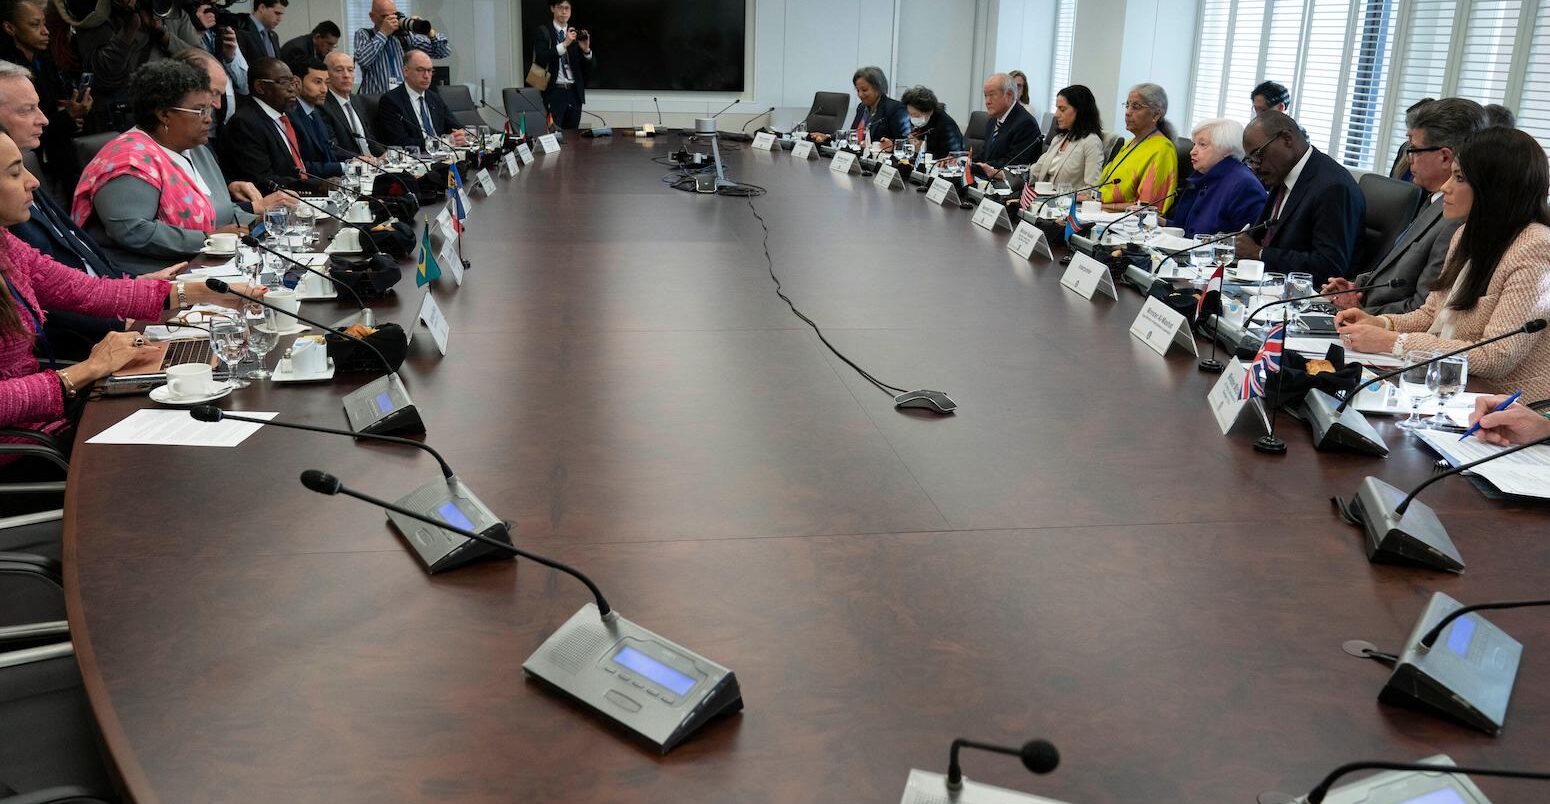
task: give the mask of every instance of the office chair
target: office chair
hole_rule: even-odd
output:
[[[436,88],[438,93],[446,105],[449,112],[458,126],[472,126],[487,125],[472,98],[470,89],[465,84],[446,84]]]
[[[105,804],[116,799],[102,754],[96,729],[85,694],[70,642],[0,653],[0,804]]]
[[[1422,194],[1421,188],[1412,183],[1394,179],[1374,173],[1363,174],[1358,182],[1366,203],[1363,231],[1358,241],[1352,274],[1368,268],[1384,255],[1418,213]]]
[[[118,136],[121,132],[107,131],[74,138],[72,141],[78,164],[84,168],[100,151],[106,144]]]
[[[514,131],[519,131],[523,126],[530,135],[537,136],[547,132],[546,119],[547,113],[542,98],[542,93],[531,87],[509,87],[502,90],[502,105],[507,116],[510,120]]]
[[[808,132],[831,134],[845,126],[850,104],[850,95],[845,93],[827,92],[816,92],[809,111],[802,121]]]
[[[1177,153],[1178,169],[1177,186],[1182,187],[1187,179],[1193,175],[1194,171],[1190,157],[1190,153],[1193,147],[1193,140],[1183,137],[1175,137],[1175,142]]]
[[[967,150],[983,152],[985,140],[988,129],[988,112],[981,110],[971,112],[966,127],[963,132],[964,146]]]

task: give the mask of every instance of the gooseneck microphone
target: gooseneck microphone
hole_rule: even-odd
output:
[[[710,119],[714,120],[733,107],[740,103],[741,99],[735,99],[721,110],[714,114]]]
[[[584,132],[584,135],[590,137],[601,137],[612,136],[613,130],[607,123],[605,119],[594,113],[582,108],[581,113],[587,115],[596,119],[603,124],[601,127],[595,127]]]
[[[263,307],[280,313],[366,347],[377,357],[388,374],[395,374],[395,369],[382,353],[374,345],[363,339],[343,331],[304,317],[297,313],[289,311],[271,304],[257,297],[241,293],[233,289],[224,281],[214,277],[208,277],[205,282],[208,288],[219,293],[235,296]]]
[[[1518,328],[1494,337],[1473,343],[1461,348],[1437,356],[1426,361],[1408,365],[1380,374],[1373,378],[1356,386],[1333,412],[1337,416],[1344,412],[1353,402],[1361,391],[1368,387],[1401,374],[1411,369],[1437,362],[1462,353],[1521,334],[1533,334],[1546,328],[1546,319],[1541,318],[1528,321]]]
[[[450,479],[454,477],[454,472],[440,453],[426,443],[399,437],[350,431],[302,424],[248,417],[225,411],[213,405],[196,405],[189,410],[191,417],[199,421],[212,423],[227,420],[237,421],[262,425],[271,425],[282,428],[302,431],[345,436],[413,447],[430,454],[438,463],[445,478]]]
[[[1155,202],[1139,201],[1136,208],[1127,212],[1119,218],[1105,225],[1105,231],[1111,231],[1121,222],[1133,216],[1152,210],[1160,210],[1163,204],[1187,188],[1179,187]]]
[[[1185,249],[1181,249],[1165,253],[1158,263],[1157,268],[1160,272],[1161,265],[1199,248],[1234,239],[1243,234],[1251,234],[1268,228],[1278,222],[1277,219],[1264,221],[1239,231],[1219,235],[1205,240]]]
[[[946,787],[952,791],[960,791],[963,785],[963,776],[959,761],[959,750],[966,747],[990,752],[1019,757],[1026,768],[1036,774],[1045,774],[1054,770],[1059,764],[1059,754],[1055,746],[1046,740],[1038,739],[1031,740],[1018,747],[1007,747],[961,738],[952,741],[950,752],[950,758],[946,780]]]
[[[320,271],[285,254],[264,245],[256,238],[250,234],[241,236],[241,242],[245,245],[275,256],[307,272],[321,277],[349,293],[361,314],[359,322],[366,326],[374,326],[374,313],[363,301],[356,291],[347,284],[326,273]]]
[[[1394,509],[1395,517],[1402,517],[1405,512],[1420,492],[1431,485],[1449,477],[1469,470],[1480,465],[1535,446],[1550,443],[1550,436],[1506,449],[1489,456],[1457,466],[1444,472],[1433,475],[1414,488]],[[1435,631],[1430,636],[1435,640]]]
[[[1452,611],[1437,622],[1422,638],[1418,644],[1418,648],[1423,651],[1431,649],[1447,625],[1460,617],[1473,612],[1478,611],[1550,606],[1550,600],[1531,600],[1527,601],[1506,601],[1468,605]]]
[[[776,107],[769,107],[769,108],[745,122],[745,124],[740,131],[746,132],[748,127],[755,121],[772,114],[775,111]]]
[[[346,488],[337,477],[319,470],[311,469],[302,472],[300,476],[301,483],[308,489],[318,493],[331,496],[341,494],[480,542],[515,556],[527,559],[569,575],[584,584],[593,595],[599,613],[606,619],[612,611],[601,591],[592,580],[580,571],[561,562],[538,555],[513,545],[431,517],[416,511]]]
[[[665,127],[663,120],[661,109],[656,96],[651,97],[658,117],[658,127]]]
[[[325,185],[349,194],[372,205],[377,205],[390,220],[394,217],[391,210],[380,198],[343,184],[333,182],[327,179],[319,177],[314,177],[318,181]],[[366,224],[350,221],[317,205],[306,202],[310,206],[326,215],[343,224],[358,228],[366,226]],[[301,196],[297,196],[298,200],[302,200]],[[371,246],[375,250],[375,242]]]
[[[1305,796],[1306,804],[1319,804],[1324,801],[1335,781],[1345,775],[1358,770],[1379,770],[1404,771],[1433,774],[1465,774],[1496,777],[1545,780],[1550,779],[1550,773],[1512,770],[1479,768],[1427,763],[1401,763],[1378,761],[1360,761],[1343,765],[1335,769]]]
[[[508,123],[511,123],[511,118],[503,111],[481,99],[479,101],[479,106],[480,106],[494,112],[501,118]]]
[[[1406,286],[1410,283],[1402,278],[1397,278],[1387,281],[1374,283],[1344,290],[1313,294],[1272,301],[1257,308],[1248,315],[1245,319],[1246,324],[1251,324],[1259,312],[1274,306],[1331,297],[1348,293],[1363,292],[1378,288],[1401,288]]]

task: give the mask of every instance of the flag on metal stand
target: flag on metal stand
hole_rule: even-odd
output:
[[[429,221],[427,220],[423,225],[420,253],[417,264],[416,285],[422,287],[440,278],[440,268],[433,254]]]

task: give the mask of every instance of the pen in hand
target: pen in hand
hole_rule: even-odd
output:
[[[1523,392],[1519,391],[1510,396],[1492,410],[1491,413],[1501,412],[1512,406],[1521,396]],[[1478,421],[1467,429],[1458,440],[1462,441],[1470,437],[1481,429],[1481,422]]]

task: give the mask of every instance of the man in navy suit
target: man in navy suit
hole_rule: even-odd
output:
[[[290,64],[290,68],[298,78],[296,103],[285,112],[291,120],[301,147],[303,162],[309,175],[332,177],[344,174],[337,142],[323,112],[323,105],[328,95],[327,78],[328,73],[324,64],[316,59],[299,59]]]
[[[402,147],[414,146],[423,147],[427,139],[450,136],[454,145],[463,146],[463,132],[455,127],[452,116],[439,96],[430,90],[433,73],[432,61],[424,51],[410,50],[405,56],[403,65],[404,83],[382,95],[378,106],[376,127],[384,143]]]
[[[1302,272],[1312,274],[1314,287],[1321,287],[1331,279],[1354,274],[1353,258],[1365,215],[1365,199],[1348,169],[1311,146],[1295,120],[1280,111],[1269,110],[1257,116],[1243,132],[1244,164],[1253,169],[1270,194],[1258,222],[1271,222],[1267,228],[1239,235],[1235,243],[1238,258],[1263,260],[1267,270],[1281,273]]]
[[[1038,123],[1018,101],[1018,88],[1014,78],[1005,73],[998,73],[989,77],[983,88],[983,97],[989,119],[987,123],[985,142],[980,154],[975,155],[974,168],[977,174],[987,178],[1001,178],[1006,166],[1033,163],[1042,153],[1042,137]]]
[[[266,194],[302,180],[306,171],[297,130],[285,111],[295,103],[296,87],[292,73],[286,65],[277,59],[261,58],[250,66],[251,92],[248,102],[242,103],[226,124],[219,142],[222,169],[228,181],[250,181]]]
[[[557,128],[564,129],[579,128],[586,87],[595,63],[590,32],[572,27],[569,22],[573,8],[568,0],[549,0],[552,22],[534,29],[531,42],[532,61],[550,72],[550,85],[543,93],[544,102]]]

